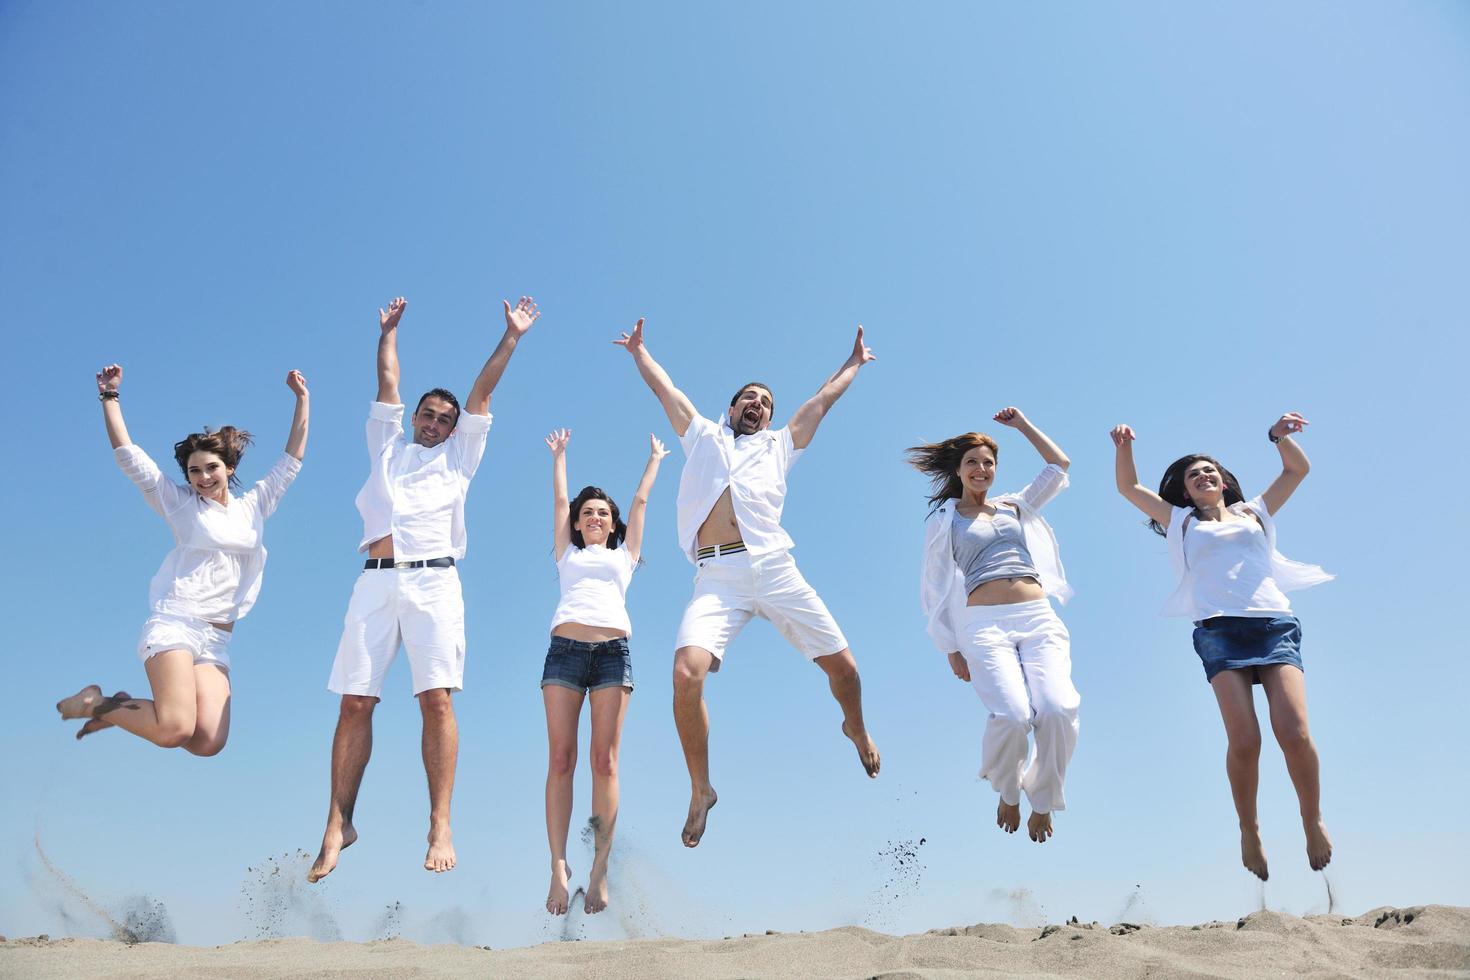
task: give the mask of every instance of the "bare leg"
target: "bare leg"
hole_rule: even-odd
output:
[[[717,795],[710,782],[708,755],[709,721],[707,707],[702,696],[703,685],[714,659],[712,652],[696,647],[684,647],[676,650],[673,677],[674,698],[673,703],[675,720],[691,781],[691,799],[688,815],[681,836],[684,846],[694,847],[698,845],[705,831],[708,812],[717,802]]]
[[[1309,864],[1313,870],[1322,870],[1331,860],[1332,845],[1320,813],[1319,760],[1308,724],[1304,677],[1300,669],[1290,665],[1274,665],[1260,668],[1263,683],[1270,707],[1270,718],[1274,734],[1283,751],[1288,771],[1298,796],[1300,811],[1306,836]]]
[[[355,803],[372,747],[372,715],[379,698],[366,696],[342,695],[332,748],[329,814],[319,855],[307,875],[308,882],[314,883],[327,875],[335,868],[341,851],[356,841],[358,836],[352,821]]]
[[[584,698],[582,691],[548,683],[541,688],[546,712],[548,740],[548,771],[545,789],[546,826],[551,855],[551,878],[546,905],[546,910],[556,916],[568,912],[568,885],[571,873],[566,860],[566,849],[573,799],[573,780],[577,751],[577,737],[579,716]]]
[[[429,786],[430,812],[429,848],[424,863],[425,869],[438,873],[454,869],[456,861],[450,826],[450,807],[457,761],[458,733],[450,689],[440,688],[422,692],[418,695],[423,719],[422,754]]]
[[[591,822],[594,832],[594,861],[587,885],[584,913],[594,914],[604,910],[608,903],[607,877],[609,856],[619,808],[618,760],[622,727],[631,693],[627,688],[613,687],[591,692],[593,804]]]
[[[848,648],[836,653],[816,658],[814,662],[826,673],[831,691],[843,711],[842,733],[854,743],[863,767],[870,778],[876,778],[882,761],[876,744],[867,732],[864,724],[861,699],[861,683],[855,660]]]
[[[196,726],[193,736],[184,748],[192,754],[203,757],[214,756],[223,750],[228,739],[230,724],[231,691],[228,670],[213,664],[200,664],[193,667],[196,692]]]
[[[1268,868],[1259,832],[1256,802],[1259,775],[1258,771],[1261,737],[1253,703],[1251,670],[1222,670],[1211,682],[1224,723],[1228,740],[1226,767],[1241,832],[1242,861],[1245,867],[1263,881],[1268,879]]]
[[[136,699],[123,702],[105,715],[105,720],[160,747],[173,748],[186,746],[194,735],[197,720],[195,678],[192,652],[178,649],[159,652],[144,662],[154,700]],[[83,734],[97,730],[84,728]]]

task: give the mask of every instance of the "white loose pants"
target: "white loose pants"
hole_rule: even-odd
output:
[[[1034,812],[1044,813],[1065,809],[1064,782],[1066,768],[1078,740],[1080,695],[1072,684],[1069,633],[1046,599],[1021,603],[966,607],[960,636],[972,683],[989,715],[983,739],[981,777],[989,781],[1005,803],[1018,806],[1023,790]],[[1034,732],[1034,748],[1028,745],[1028,734]]]

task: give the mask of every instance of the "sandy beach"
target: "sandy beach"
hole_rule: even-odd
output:
[[[214,948],[78,939],[21,938],[0,942],[0,976],[35,978],[131,978],[173,976],[201,978],[350,977],[358,978],[495,976],[508,978],[845,977],[930,978],[984,976],[1127,978],[1181,976],[1245,978],[1289,975],[1370,978],[1470,976],[1470,907],[1426,906],[1376,909],[1351,918],[1324,914],[1303,918],[1271,911],[1256,912],[1236,921],[1169,927],[1071,922],[1038,929],[989,924],[945,928],[899,938],[851,926],[817,933],[748,935],[715,940],[654,939],[620,942],[560,942],[504,951],[455,946],[424,946],[400,939],[366,943],[320,943],[307,939],[254,940]]]

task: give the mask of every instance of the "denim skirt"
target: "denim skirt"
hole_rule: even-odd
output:
[[[1258,666],[1288,663],[1302,670],[1300,622],[1294,617],[1252,617],[1218,616],[1197,623],[1193,636],[1193,645],[1203,665],[1208,682],[1222,670],[1250,670],[1253,683],[1261,683]]]
[[[599,642],[578,641],[559,636],[552,636],[543,671],[541,687],[550,684],[587,692],[613,687],[623,687],[630,691],[634,687],[628,639],[620,638]]]

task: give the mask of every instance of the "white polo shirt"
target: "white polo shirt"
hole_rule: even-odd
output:
[[[697,532],[727,486],[729,490],[740,535],[752,560],[791,549],[795,544],[780,525],[789,469],[804,451],[795,447],[788,428],[769,429],[736,437],[724,415],[720,424],[696,414],[680,441],[687,458],[681,475],[677,503],[679,541],[690,561],[697,563]]]
[[[366,551],[372,542],[391,535],[396,561],[417,561],[449,556],[462,560],[466,552],[467,538],[464,517],[464,501],[470,482],[481,462],[492,417],[461,412],[452,434],[436,447],[424,447],[404,439],[403,405],[372,402],[366,428],[371,471],[355,502],[364,522],[364,534],[358,550]]]
[[[295,457],[283,453],[266,476],[242,496],[231,495],[227,505],[200,496],[193,488],[167,479],[143,449],[131,444],[114,449],[116,463],[143,493],[146,503],[167,521],[176,542],[150,583],[150,605],[153,612],[200,619],[213,623],[232,623],[246,616],[259,594],[267,553],[263,543],[263,526],[298,473],[302,464]]]

